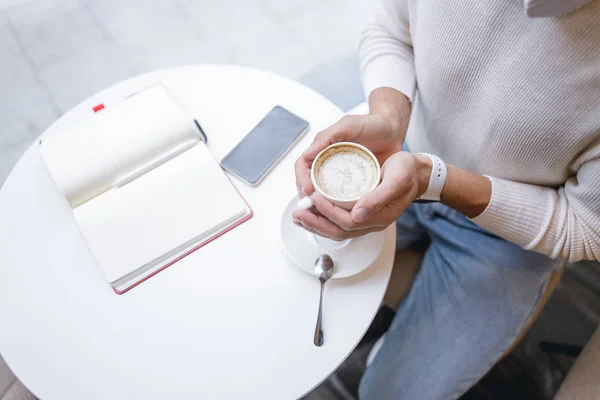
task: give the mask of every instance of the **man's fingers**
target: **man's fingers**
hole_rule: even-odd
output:
[[[351,214],[347,211],[333,204],[322,196],[318,195],[313,195],[311,198],[315,207],[319,213],[337,225],[345,231],[361,230],[367,227],[362,226],[354,221]],[[369,224],[370,227],[376,224]]]
[[[397,198],[403,195],[409,189],[409,185],[405,184],[403,179],[389,179],[387,180],[384,178],[379,186],[359,200],[353,208],[351,213],[353,220],[357,223],[361,223],[365,221],[371,216],[377,213]]]
[[[324,237],[336,240],[343,240],[363,236],[372,232],[381,231],[385,227],[376,226],[364,229],[349,231],[344,230],[325,217],[323,216],[318,216],[305,210],[300,210],[293,213],[293,218],[299,222],[306,230]]]
[[[295,163],[295,172],[296,184],[298,192],[299,197],[301,198],[307,195],[311,195],[314,190],[310,176],[310,168],[311,164],[306,162],[301,156]]]
[[[300,222],[300,220],[294,219],[294,221],[293,221],[295,225],[302,228],[311,233],[316,234],[317,234],[316,232],[310,229],[309,229]]]
[[[293,217],[299,221],[307,230],[325,237],[337,240],[343,240],[345,231],[323,216],[319,216],[304,210],[300,211],[294,211]]]
[[[316,195],[311,196],[316,211],[346,231],[358,231],[373,227],[385,228],[396,219],[397,215],[403,211],[410,203],[404,205],[403,197],[394,199],[379,211],[370,215],[368,219],[361,223],[356,222],[353,218],[351,213],[341,208],[334,205],[322,196]]]
[[[341,231],[341,236],[340,234],[339,238],[333,238],[336,240],[342,240],[356,238],[364,236],[370,233],[377,232],[384,230],[386,227],[375,226],[373,227],[351,231]]]
[[[328,146],[335,143],[345,141],[355,141],[364,129],[364,122],[361,116],[356,116],[346,115],[337,122],[326,129],[318,133],[310,147],[303,153],[303,157],[307,160],[312,161],[316,157],[319,152]]]
[[[413,201],[413,197],[412,197],[406,193],[398,197],[397,197],[383,207],[380,211],[375,214],[372,214],[364,224],[381,225],[388,225],[392,222],[408,208]]]
[[[325,237],[334,238],[340,234],[341,229],[333,223],[324,217],[320,215],[316,215],[306,210],[296,210],[293,214],[293,218],[301,223],[307,230]]]

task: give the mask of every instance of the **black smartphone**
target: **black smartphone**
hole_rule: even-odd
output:
[[[225,156],[221,162],[222,167],[235,175],[252,186],[258,185],[267,174],[287,152],[308,130],[308,122],[280,106],[276,106],[247,134],[241,142]]]

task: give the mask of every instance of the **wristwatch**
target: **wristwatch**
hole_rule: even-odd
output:
[[[446,165],[441,158],[435,155],[427,153],[417,153],[427,157],[432,161],[432,168],[427,188],[425,192],[414,201],[419,203],[430,202],[440,202],[441,194],[445,184],[447,176],[447,170]]]

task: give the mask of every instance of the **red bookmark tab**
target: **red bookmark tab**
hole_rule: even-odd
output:
[[[104,104],[101,103],[93,107],[93,111],[96,112],[98,112],[104,109],[105,108]]]

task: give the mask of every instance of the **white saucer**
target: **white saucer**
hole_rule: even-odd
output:
[[[335,267],[332,279],[345,278],[360,273],[369,267],[378,257],[383,247],[385,239],[385,231],[373,233],[359,238],[352,239],[347,242],[337,243],[333,246],[325,246],[321,244],[322,238],[318,237],[297,226],[293,222],[292,214],[298,201],[298,197],[294,196],[290,201],[282,215],[281,226],[281,235],[284,249],[289,258],[299,267],[312,275],[315,260],[322,254],[329,254],[334,261]]]

